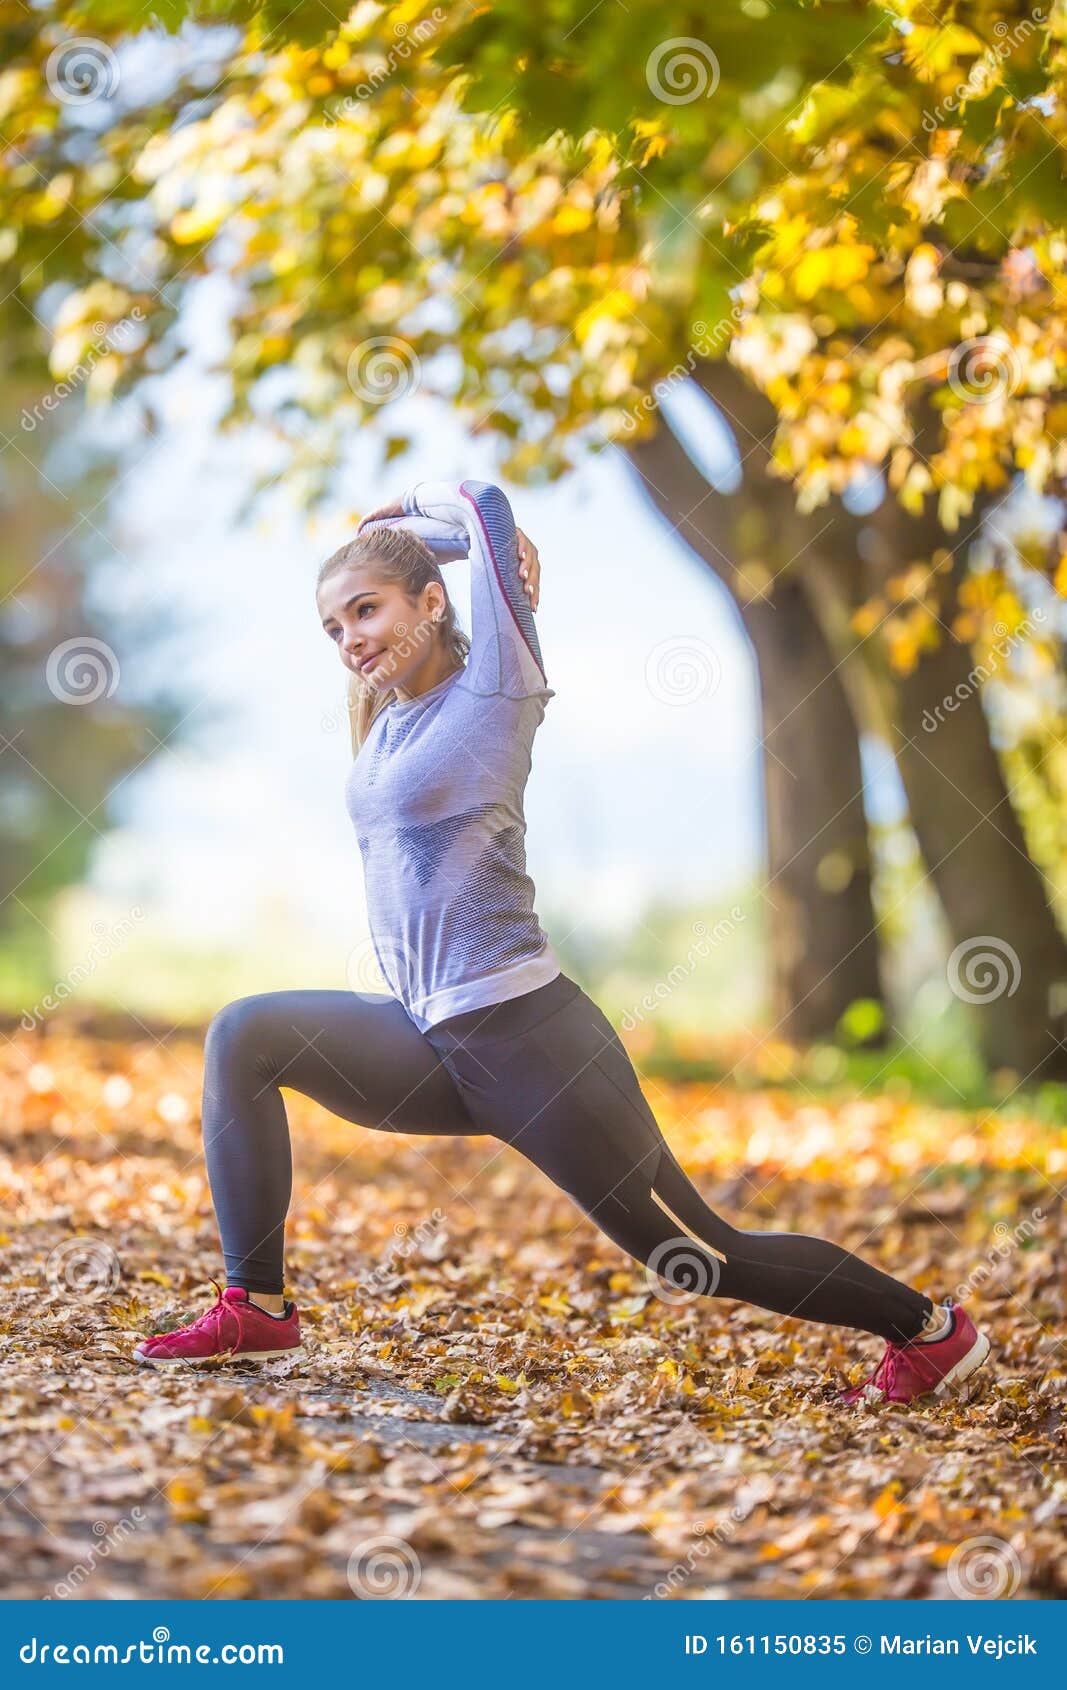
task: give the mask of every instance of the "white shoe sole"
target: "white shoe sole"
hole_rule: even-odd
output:
[[[945,1376],[932,1394],[936,1396],[942,1396],[964,1381],[984,1363],[990,1353],[991,1347],[989,1339],[980,1332],[970,1349]]]
[[[304,1356],[303,1344],[286,1349],[255,1351],[245,1351],[229,1354],[198,1357],[182,1357],[150,1356],[135,1348],[132,1359],[143,1365],[167,1367],[185,1365],[189,1366],[216,1365],[226,1362],[265,1361]]]
[[[989,1339],[980,1332],[970,1349],[941,1380],[938,1385],[913,1400],[921,1400],[922,1396],[942,1397],[962,1383],[984,1363],[990,1353],[991,1347]],[[872,1406],[876,1406],[885,1400],[881,1388],[867,1385],[860,1401]]]

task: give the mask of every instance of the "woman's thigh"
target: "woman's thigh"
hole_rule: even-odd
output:
[[[713,1236],[697,1236],[655,1197],[663,1158],[671,1155],[622,1043],[601,1010],[582,991],[543,1019],[535,1002],[493,1022],[494,1036],[484,1040],[475,1033],[446,1054],[471,1116],[534,1164],[571,1198],[598,1227],[622,1249],[686,1292],[711,1291],[719,1284],[722,1268],[716,1252],[730,1229],[704,1205],[696,1190],[688,1188]],[[511,1037],[497,1037],[506,1027]]]
[[[473,1121],[447,1068],[398,1000],[390,996],[312,989],[255,994],[230,1002],[212,1021],[205,1049],[205,1084],[210,1085],[246,1060],[260,1085],[279,1084],[309,1096],[340,1117],[366,1127],[417,1134],[480,1134],[487,1130]]]
[[[496,1136],[520,1151],[590,1212],[595,1201],[602,1214],[617,1208],[645,1207],[664,1142],[628,1056],[606,1017],[584,992],[576,989],[546,1018],[535,993],[527,1006],[520,999],[489,1024],[488,1036],[476,1029],[444,1044],[442,1053],[471,1115]]]

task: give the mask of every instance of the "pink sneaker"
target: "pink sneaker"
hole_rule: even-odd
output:
[[[926,1394],[941,1395],[964,1380],[984,1362],[990,1351],[990,1342],[976,1327],[964,1309],[950,1298],[944,1299],[952,1314],[952,1328],[943,1338],[925,1343],[915,1339],[903,1344],[887,1343],[882,1359],[867,1380],[855,1387],[838,1393],[840,1401],[845,1404],[891,1402],[906,1403]]]
[[[295,1304],[287,1301],[285,1317],[273,1317],[250,1301],[246,1289],[232,1286],[223,1291],[217,1281],[211,1280],[218,1293],[215,1303],[194,1321],[171,1332],[152,1336],[141,1341],[133,1351],[136,1361],[153,1365],[161,1365],[185,1362],[200,1364],[218,1359],[265,1360],[301,1353],[299,1312]]]

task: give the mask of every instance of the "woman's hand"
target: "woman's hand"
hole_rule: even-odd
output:
[[[402,505],[399,501],[395,503],[379,507],[364,517],[358,525],[357,533],[366,525],[375,521],[400,517],[405,514]]]
[[[519,573],[524,582],[524,589],[529,596],[532,611],[538,608],[540,575],[539,555],[536,547],[521,529],[517,529],[519,565]]]
[[[536,611],[539,600],[540,568],[538,549],[521,529],[517,529],[519,573],[524,585],[524,590],[529,598],[532,610]],[[357,532],[372,522],[402,517],[405,513],[400,501],[377,507],[361,520]]]

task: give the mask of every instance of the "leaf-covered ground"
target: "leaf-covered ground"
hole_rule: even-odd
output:
[[[1064,1212],[1067,1131],[1013,1114],[952,1113],[884,1093],[819,1100],[775,1090],[643,1080],[667,1136],[710,1202],[747,1226],[822,1232],[932,1293],[956,1292],[991,1333],[995,1354],[964,1400],[901,1409],[841,1410],[834,1392],[880,1354],[880,1341],[716,1300],[674,1301],[524,1161],[492,1140],[414,1139],[353,1128],[286,1090],[297,1165],[289,1251],[289,1286],[304,1310],[305,1360],[162,1374],[131,1362],[134,1342],[203,1308],[220,1263],[199,1137],[200,1045],[191,1038],[108,1040],[52,1029],[46,1038],[9,1029],[0,1047],[0,1188],[3,1210],[2,1580],[7,1596],[618,1598],[1067,1595]]]

